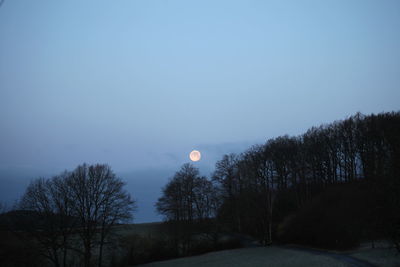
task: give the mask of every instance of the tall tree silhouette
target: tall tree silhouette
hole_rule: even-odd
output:
[[[130,219],[135,208],[135,203],[127,192],[123,190],[124,183],[121,179],[116,177],[109,166],[104,164],[90,165],[83,164],[79,166],[72,172],[66,172],[51,179],[40,178],[32,182],[26,190],[19,204],[20,209],[33,212],[33,215],[25,216],[16,221],[27,223],[26,218],[35,218],[34,222],[24,227],[42,246],[46,256],[57,266],[68,266],[67,257],[67,250],[82,253],[84,266],[93,266],[93,249],[98,247],[98,255],[96,262],[98,266],[102,266],[104,245],[111,232],[112,226],[119,222],[125,221]],[[80,243],[72,242],[71,233],[79,236]],[[59,258],[61,250],[62,259]]]

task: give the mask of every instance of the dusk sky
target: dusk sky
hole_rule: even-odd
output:
[[[358,112],[366,114],[400,110],[400,1],[367,0],[297,1],[199,1],[135,0],[103,1],[5,0],[0,9],[0,202],[17,199],[31,179],[41,176],[49,177],[83,163],[108,163],[128,184],[127,188],[138,201],[137,222],[157,220],[152,206],[159,196],[160,189],[180,166],[189,161],[188,154],[193,148],[202,151],[202,160],[195,164],[205,175],[209,175],[217,161],[226,153],[239,153],[252,145],[283,134],[299,135],[311,127],[345,118]]]

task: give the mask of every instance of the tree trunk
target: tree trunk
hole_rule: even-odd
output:
[[[84,248],[84,266],[86,267],[90,267],[91,259],[91,242],[89,241],[85,241]]]
[[[103,248],[105,237],[105,236],[103,232],[101,235],[99,250],[99,256],[98,263],[98,267],[101,267],[102,265]]]
[[[67,267],[67,246],[68,248],[67,243],[67,238],[64,234],[63,239],[63,267]]]
[[[57,250],[53,248],[52,247],[50,254],[50,255],[53,254],[53,262],[55,266],[56,267],[60,267],[59,259],[58,257]]]

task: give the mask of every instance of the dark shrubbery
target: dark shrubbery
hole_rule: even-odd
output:
[[[22,239],[15,234],[10,231],[0,231],[0,265],[3,267],[24,267],[47,266],[44,262],[44,260],[38,248],[33,241],[28,241],[26,238]]]
[[[373,209],[374,201],[368,201],[368,194],[370,200],[373,199],[366,184],[360,183],[340,185],[327,189],[307,204],[294,215],[286,218],[279,228],[279,237],[281,242],[299,244],[331,249],[348,249],[357,246],[361,240],[375,238],[370,235],[376,232],[374,228],[374,222],[369,216],[369,210]]]
[[[124,248],[126,248],[126,252],[122,262],[122,266],[131,265],[142,264],[154,261],[160,261],[174,258],[197,255],[219,250],[239,248],[242,247],[240,239],[231,237],[219,241],[215,243],[210,240],[200,238],[196,240],[193,238],[190,247],[186,250],[184,254],[177,254],[176,245],[173,241],[174,239],[166,235],[161,235],[156,237],[148,236],[143,236],[135,234],[125,237],[122,242]]]
[[[243,245],[240,239],[238,238],[232,238],[234,237],[224,240],[220,240],[216,243],[214,243],[209,240],[201,240],[194,242],[194,243],[189,251],[189,255],[197,255],[206,253],[214,251],[225,250],[230,249],[234,249],[243,247]]]
[[[161,237],[144,237],[136,234],[128,236],[123,239],[123,243],[127,251],[123,261],[127,265],[131,265],[147,263],[147,262],[164,260],[172,258],[177,257],[176,252],[174,248],[168,239]]]

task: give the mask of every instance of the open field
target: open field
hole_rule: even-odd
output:
[[[350,254],[350,256],[367,261],[377,266],[386,267],[399,267],[400,265],[400,256],[398,252],[394,249],[374,248],[376,249],[367,249]]]
[[[383,247],[373,248],[363,248],[350,252],[343,253],[323,251],[308,249],[303,249],[276,247],[267,247],[247,248],[230,250],[208,253],[203,255],[176,259],[165,261],[155,262],[140,266],[157,267],[162,267],[185,266],[193,267],[202,266],[214,266],[218,267],[231,266],[266,266],[270,267],[277,266],[333,266],[337,267],[344,266],[355,266],[364,267],[371,266],[394,267],[400,266],[400,256],[396,250],[392,248]]]
[[[386,267],[400,267],[400,254],[389,242],[385,241],[380,241],[375,243],[375,248],[371,248],[371,243],[366,243],[361,245],[359,249],[347,254],[361,260],[367,261],[377,266]]]
[[[330,256],[317,255],[313,255],[306,252],[280,248],[276,247],[260,247],[256,248],[249,248],[229,250],[204,254],[205,255],[177,259],[166,261],[150,263],[142,266],[155,267],[186,266],[190,267],[201,266],[221,267],[228,266],[266,266],[270,267],[309,266],[343,267],[352,265],[344,263],[329,257]]]
[[[173,266],[216,266],[220,267],[227,266],[329,266],[355,266],[350,262],[346,262],[346,257],[349,256],[371,264],[370,266],[395,267],[400,266],[400,255],[387,241],[380,241],[375,243],[375,248],[371,248],[371,243],[364,243],[358,249],[344,252],[323,250],[316,250],[304,248],[288,247],[253,247],[213,252],[197,256],[187,257],[151,263],[142,266],[168,267]],[[141,224],[132,224],[116,226],[113,230],[122,236],[134,234],[144,237],[155,237],[162,233],[162,228],[160,223],[145,223]],[[359,266],[365,266],[361,262]]]

